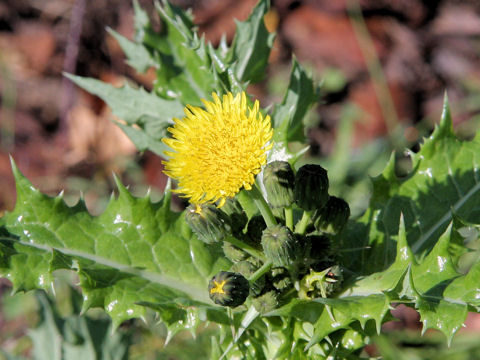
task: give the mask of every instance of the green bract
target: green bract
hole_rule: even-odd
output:
[[[248,221],[248,218],[245,212],[242,208],[238,201],[234,198],[229,198],[221,208],[223,212],[227,214],[230,218],[230,222],[232,227],[232,233],[236,234],[240,233],[245,227]]]
[[[248,257],[248,253],[247,253],[241,249],[233,245],[227,241],[225,241],[222,246],[223,252],[226,257],[233,262],[244,260]]]
[[[326,204],[320,209],[316,211],[313,217],[314,221],[315,228],[320,231],[331,233],[337,233],[341,231],[346,224],[350,215],[350,209],[348,203],[344,200],[340,198],[334,196],[330,196]]]
[[[253,299],[252,304],[255,309],[261,314],[264,314],[269,312],[273,310],[278,307],[278,296],[277,291],[274,290],[267,292]]]
[[[289,207],[294,201],[293,191],[294,189],[295,175],[289,163],[285,161],[275,161],[266,165],[263,175],[263,180],[265,187],[268,201],[273,208]]]
[[[264,252],[268,259],[276,266],[289,266],[293,265],[295,261],[301,257],[299,244],[298,244],[297,240],[291,231],[287,227],[280,225],[279,225],[265,229],[263,232],[261,241]]]
[[[224,212],[213,205],[207,204],[201,204],[197,210],[197,206],[191,205],[185,210],[185,217],[186,221],[198,237],[199,239],[208,244],[223,241],[231,232],[231,226],[230,219]]]
[[[301,167],[297,172],[295,179],[295,188],[294,190],[295,200],[298,206],[303,209],[308,211],[320,209],[327,203],[329,197],[328,193],[329,183],[327,173],[327,171],[319,165],[309,164]]]
[[[258,266],[256,266],[249,261],[239,261],[232,266],[230,270],[234,272],[239,273],[245,277],[250,278],[254,274],[257,269],[258,271]],[[265,277],[261,277],[250,284],[250,292],[253,296],[257,296],[264,290],[265,286]]]

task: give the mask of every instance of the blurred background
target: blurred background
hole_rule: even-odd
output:
[[[369,196],[368,176],[379,174],[393,149],[400,159],[399,174],[407,172],[409,163],[403,149],[417,150],[422,137],[428,136],[440,118],[444,93],[448,91],[456,132],[464,139],[472,138],[480,124],[480,0],[455,0],[271,0],[271,10],[265,17],[266,28],[277,34],[268,72],[261,83],[250,85],[248,92],[259,99],[263,107],[281,100],[288,82],[292,54],[323,84],[321,98],[311,113],[307,125],[309,159],[324,163],[332,179],[334,191],[351,202],[353,215],[359,215],[366,206]],[[91,213],[98,214],[103,210],[114,187],[112,173],[116,173],[136,194],[141,195],[150,187],[160,195],[166,183],[160,158],[149,152],[138,154],[131,142],[111,121],[111,111],[101,100],[77,88],[62,76],[62,71],[95,78],[118,85],[129,79],[150,90],[155,77],[154,70],[140,75],[128,66],[118,44],[106,31],[107,26],[129,38],[133,38],[133,11],[131,2],[126,0],[2,0],[0,4],[0,213],[13,208],[16,196],[9,155],[13,157],[22,172],[43,192],[55,194],[64,188],[68,202],[75,203],[82,192]],[[77,294],[67,285],[70,281],[68,273],[58,279],[65,295],[54,301],[43,295],[10,295],[10,283],[0,279],[1,308],[0,317],[0,359],[32,358],[36,354],[32,347],[42,330],[75,313]],[[385,359],[399,359],[396,349],[401,348],[407,359],[437,358],[440,351],[445,359],[480,359],[480,345],[477,340],[480,323],[472,315],[448,352],[444,337],[429,331],[423,339],[419,337],[421,326],[415,311],[401,306],[393,312],[399,321],[385,324],[386,335],[378,338],[368,350],[371,356],[382,354]],[[194,341],[189,333],[176,338],[164,349],[166,332],[147,319],[147,325],[133,321],[121,327],[119,343],[127,344],[124,353],[139,359],[201,359],[208,341],[208,329]],[[193,11],[195,22],[207,41],[218,44],[223,33],[230,42],[235,32],[235,19],[246,20],[257,0],[177,0],[171,2]],[[151,0],[139,0],[140,5],[158,22]],[[93,314],[92,320],[109,326],[102,314]],[[45,316],[52,308],[59,311],[56,316]],[[66,339],[63,325],[57,335]]]

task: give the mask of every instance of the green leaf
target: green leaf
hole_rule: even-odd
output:
[[[304,321],[313,324],[313,333],[301,335],[307,342],[306,346],[307,350],[325,338],[324,337],[340,329],[348,329],[352,323],[358,321],[364,329],[368,320],[373,320],[376,325],[377,332],[379,332],[383,320],[390,308],[390,299],[383,294],[373,294],[366,296],[350,296],[337,299],[323,298],[314,299],[314,301],[295,299],[288,304],[266,315],[269,316],[293,316],[300,321]]]
[[[354,257],[350,256],[343,258],[344,264],[360,273],[367,274],[384,269],[393,262],[395,255],[395,243],[391,237],[398,232],[400,213],[404,215],[407,241],[415,254],[421,256],[428,253],[453,219],[453,214],[467,222],[477,223],[480,216],[480,176],[478,172],[479,167],[480,139],[477,135],[472,141],[461,141],[453,134],[451,118],[447,101],[446,100],[441,122],[432,135],[426,139],[419,152],[410,154],[413,170],[406,178],[398,178],[395,174],[395,158],[392,156],[384,172],[373,180],[373,194],[370,206],[360,220],[350,222],[342,246],[346,248],[363,248],[359,255]],[[457,257],[462,253],[457,251]],[[455,263],[459,258],[453,258]]]
[[[265,71],[272,46],[273,46],[274,34],[270,34],[267,30],[264,23],[264,16],[267,12],[269,8],[269,0],[260,0],[247,20],[243,22],[236,21],[237,28],[230,54],[231,60],[236,78],[243,82],[259,82],[265,75]]]
[[[36,292],[37,298],[40,305],[40,321],[35,328],[29,331],[29,335],[33,342],[33,355],[35,359],[55,360],[66,359],[72,360],[79,359],[101,359],[121,360],[126,358],[131,341],[131,336],[123,331],[112,334],[111,322],[104,318],[93,319],[87,316],[80,316],[73,314],[67,317],[62,317],[58,314],[54,303],[42,292]]]
[[[466,281],[466,276],[458,273],[455,268],[454,263],[449,253],[449,247],[453,232],[454,232],[452,223],[440,238],[433,249],[421,263],[415,264],[412,268],[411,287],[414,291],[414,298],[423,323],[423,333],[429,328],[433,328],[439,330],[445,334],[450,343],[456,331],[460,329],[466,318],[469,304],[462,299],[467,298],[472,289],[467,287],[461,288],[457,287],[460,281],[464,286]],[[457,281],[453,288],[451,288],[451,283]]]
[[[207,284],[212,275],[221,270],[229,269],[230,264],[222,257],[220,248],[203,244],[192,234],[181,213],[171,212],[169,196],[157,203],[152,203],[148,197],[134,198],[118,180],[119,198],[112,198],[104,213],[97,217],[90,216],[82,201],[73,207],[68,207],[60,195],[54,198],[42,194],[13,166],[17,187],[17,203],[15,209],[4,217],[5,226],[10,235],[1,238],[2,274],[10,279],[18,291],[49,287],[52,281],[51,271],[62,267],[77,271],[84,297],[83,310],[93,307],[103,307],[117,325],[127,319],[142,316],[146,308],[137,302],[147,302],[173,306],[203,305],[212,306],[207,293]]]
[[[447,229],[427,256],[419,262],[415,259],[406,241],[406,233],[403,216],[400,220],[400,229],[397,241],[397,253],[395,262],[385,271],[372,274],[354,283],[344,294],[349,295],[364,295],[379,293],[388,293],[391,302],[400,301],[411,301],[420,313],[424,333],[429,327],[439,330],[445,334],[449,342],[465,320],[469,306],[475,306],[479,303],[476,298],[478,291],[473,284],[475,276],[478,275],[478,262],[468,274],[464,275],[457,272],[454,262],[449,250],[455,231],[453,223]]]
[[[449,342],[465,320],[468,309],[478,305],[477,292],[473,279],[478,273],[478,261],[468,274],[461,274],[455,269],[460,256],[466,252],[459,230],[467,224],[478,224],[479,215],[480,187],[476,154],[480,153],[479,136],[470,142],[460,141],[454,134],[447,100],[441,122],[430,138],[425,141],[418,153],[412,154],[413,170],[406,178],[398,178],[395,173],[395,157],[392,156],[386,168],[381,175],[374,179],[374,189],[370,207],[359,221],[350,223],[341,247],[363,247],[356,257],[343,258],[344,263],[356,271],[357,279],[353,280],[345,295],[364,295],[386,292],[393,301],[409,302],[418,309],[425,331],[429,328],[437,329],[445,334]],[[364,278],[357,275],[370,274]]]
[[[298,62],[294,58],[288,88],[281,104],[276,105],[272,114],[273,126],[275,129],[274,142],[285,148],[288,142],[297,141],[303,141],[305,138],[303,121],[308,111],[319,99],[319,88]]]
[[[169,100],[163,99],[153,93],[148,93],[143,88],[136,89],[131,87],[127,84],[122,87],[117,88],[112,85],[90,78],[84,78],[69,74],[64,75],[85,90],[93,94],[98,96],[110,106],[114,114],[126,123],[116,122],[130,138],[141,152],[142,151],[149,149],[161,156],[166,147],[160,140],[166,135],[166,129],[174,117],[183,117],[183,106],[178,100]]]
[[[112,29],[107,27],[107,30],[117,41],[128,59],[127,63],[136,70],[140,73],[144,73],[151,67],[155,65],[154,61],[147,49],[142,44],[135,42],[129,40]]]
[[[129,124],[139,123],[141,119],[149,118],[148,121],[155,121],[164,122],[169,121],[174,117],[182,116],[183,112],[183,105],[175,100],[166,100],[146,91],[142,88],[137,89],[133,88],[127,84],[119,88],[92,78],[85,78],[69,74],[64,75],[85,90],[93,94],[98,96],[103,100],[111,107],[114,114]]]
[[[394,292],[397,296],[397,298],[402,298],[404,289],[401,286],[400,291],[397,289],[399,285],[403,280],[409,267],[414,261],[414,257],[406,239],[406,233],[403,215],[400,219],[400,227],[396,245],[396,257],[394,263],[390,265],[390,267],[384,271],[374,273],[369,276],[361,278],[355,282],[344,291],[344,294],[348,296],[368,296],[372,294],[378,294]]]
[[[157,2],[156,7],[164,26],[161,33],[156,33],[151,27],[147,28],[141,41],[148,48],[158,65],[156,86],[154,90],[164,98],[177,98],[184,104],[201,105],[201,99],[210,98],[211,93],[222,88],[221,80],[217,76],[203,39],[199,39],[193,28],[193,22],[191,16],[166,1],[162,1],[162,7]]]

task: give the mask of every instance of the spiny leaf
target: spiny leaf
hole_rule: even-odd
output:
[[[452,220],[453,213],[464,221],[476,223],[480,217],[480,182],[479,165],[480,143],[478,135],[473,141],[461,141],[454,136],[448,105],[446,102],[440,125],[435,130],[430,138],[426,139],[419,152],[411,154],[413,170],[406,178],[397,178],[394,171],[395,167],[394,157],[392,157],[384,172],[373,180],[374,191],[370,206],[360,220],[349,224],[344,242],[345,247],[365,248],[358,257],[346,257],[342,260],[348,267],[365,274],[385,269],[394,260],[395,248],[392,237],[398,231],[400,212],[404,216],[407,239],[414,253],[420,255],[430,252],[438,239]],[[456,264],[461,250],[453,260]]]
[[[137,89],[133,88],[127,84],[122,87],[117,88],[112,85],[90,78],[84,78],[69,74],[64,74],[76,84],[85,90],[93,94],[98,96],[110,106],[114,114],[126,123],[118,122],[117,123],[141,152],[148,148],[161,156],[166,148],[161,140],[166,134],[166,130],[174,117],[181,117],[183,114],[183,105],[177,100],[169,100],[163,99],[153,93],[149,93],[141,88]]]
[[[479,281],[480,277],[480,262],[476,262],[470,269],[468,273],[463,276],[453,279],[444,290],[443,295],[444,298],[460,301],[464,302],[476,308],[476,311],[479,311],[480,303],[480,285]]]
[[[448,250],[453,231],[453,224],[451,224],[440,238],[435,246],[425,259],[412,267],[412,276],[411,280],[413,284],[415,304],[420,314],[424,332],[429,328],[433,328],[442,331],[450,342],[457,330],[461,327],[465,320],[467,313],[467,304],[460,299],[464,296],[457,291],[456,298],[444,296],[452,281],[459,278],[464,277],[456,271]],[[468,292],[467,288],[463,288],[463,293]]]
[[[308,346],[312,346],[327,335],[334,329],[345,328],[354,321],[359,321],[362,328],[364,328],[368,320],[374,320],[379,334],[383,318],[390,309],[390,299],[386,296],[382,294],[368,295],[370,296],[349,297],[338,299],[314,299],[315,302],[323,303],[331,307],[331,314],[325,309],[315,325],[314,335],[310,340]]]
[[[122,49],[128,60],[127,63],[136,70],[140,73],[144,73],[151,67],[155,65],[154,59],[152,59],[151,55],[146,48],[142,44],[129,40],[112,29],[107,27],[108,32],[116,39]]]
[[[293,141],[300,141],[304,140],[304,127],[303,120],[308,111],[319,99],[319,88],[298,62],[294,58],[293,61],[289,84],[283,100],[281,104],[276,105],[272,114],[273,126],[275,128],[274,141],[285,147],[287,143]]]
[[[269,0],[260,0],[249,17],[245,22],[236,22],[237,28],[230,55],[236,77],[242,82],[259,82],[265,75],[265,69],[267,65],[270,52],[273,44],[274,34],[270,34],[267,30],[264,23],[264,16],[269,9]]]
[[[175,100],[168,100],[161,98],[153,93],[149,93],[142,88],[136,89],[127,84],[118,88],[111,85],[92,78],[85,78],[69,74],[64,75],[88,92],[98,96],[110,106],[115,115],[129,124],[140,123],[144,122],[147,116],[151,122],[153,120],[161,122],[170,121],[173,117],[177,117],[183,115],[183,105]]]
[[[424,325],[424,331],[431,327],[442,331],[450,342],[454,334],[462,325],[465,320],[469,306],[476,305],[465,300],[472,300],[472,287],[465,286],[473,281],[472,274],[463,275],[458,273],[450,252],[451,243],[456,231],[453,221],[427,256],[417,261],[414,257],[406,241],[406,232],[403,216],[400,220],[400,227],[397,242],[397,252],[395,262],[385,271],[373,274],[354,283],[345,293],[349,295],[354,294],[364,294],[381,292],[388,293],[391,301],[403,301],[410,300],[418,310]]]
[[[183,307],[190,305],[212,305],[207,295],[207,284],[212,275],[222,269],[228,269],[229,263],[220,256],[221,250],[216,247],[208,247],[197,239],[187,226],[181,213],[175,213],[170,210],[168,198],[154,204],[147,198],[134,198],[121,183],[117,181],[119,197],[111,200],[104,213],[97,217],[91,217],[82,201],[73,207],[68,207],[60,196],[52,198],[42,194],[12,165],[17,184],[17,203],[15,209],[4,217],[5,226],[10,236],[1,237],[2,273],[11,279],[16,289],[23,290],[49,286],[52,280],[51,272],[57,268],[68,268],[78,272],[84,296],[84,310],[94,306],[103,307],[111,316],[115,325],[126,319],[144,315],[145,307],[136,303],[143,301]]]
[[[201,99],[209,98],[212,92],[220,88],[219,79],[215,77],[215,70],[210,59],[204,40],[199,38],[194,30],[191,16],[164,0],[161,7],[157,2],[156,7],[164,26],[162,33],[155,33],[151,28],[146,32],[142,41],[153,53],[159,67],[157,71],[157,80],[155,84],[155,89],[163,98],[180,98],[183,104],[201,105]]]
[[[403,217],[401,215],[399,231],[396,244],[396,257],[394,263],[389,268],[384,271],[375,273],[361,279],[353,283],[354,284],[343,293],[349,296],[356,295],[365,295],[395,291],[406,272],[408,267],[415,261],[411,250],[406,239],[406,231]]]
[[[314,331],[311,337],[308,337],[308,347],[312,346],[320,341],[329,334],[340,329],[348,328],[352,322],[359,321],[363,328],[368,320],[374,320],[378,331],[379,331],[383,319],[390,307],[390,301],[389,297],[383,294],[371,294],[362,296],[349,296],[336,299],[326,298],[318,298],[311,300],[293,299],[286,305],[265,315],[268,316],[293,316],[299,320],[308,322],[314,324]],[[328,311],[325,306],[329,307]]]

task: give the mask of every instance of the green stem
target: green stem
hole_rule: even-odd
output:
[[[278,224],[269,206],[265,200],[261,192],[258,188],[256,184],[254,184],[251,189],[248,193],[255,203],[260,211],[268,227],[272,227]]]
[[[263,266],[258,269],[248,280],[253,283],[254,282],[267,272],[269,271],[272,265],[272,262],[268,261],[269,262],[265,262]]]
[[[248,191],[243,189],[236,196],[237,199],[240,204],[250,220],[257,212],[258,210],[251,196],[249,196]]]
[[[286,225],[289,229],[293,231],[294,230],[293,225],[293,210],[291,206],[289,206],[284,209]]]
[[[304,235],[307,227],[310,221],[310,216],[312,212],[313,211],[304,211],[302,217],[302,218],[297,224],[295,228],[295,232],[301,235]]]
[[[230,243],[235,246],[243,250],[249,254],[263,261],[266,259],[264,254],[250,245],[232,236],[228,236],[225,240],[225,241]]]

